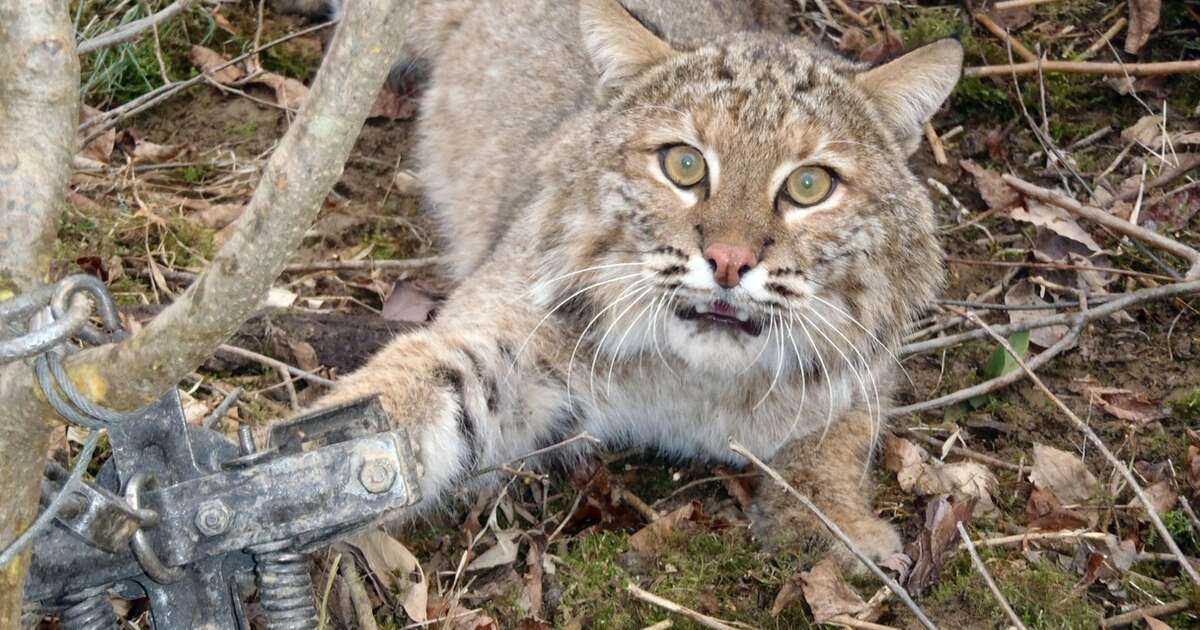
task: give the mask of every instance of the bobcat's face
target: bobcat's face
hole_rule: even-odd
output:
[[[671,353],[698,370],[720,372],[805,370],[819,373],[864,364],[884,339],[892,341],[914,308],[931,296],[941,273],[930,202],[905,165],[905,154],[855,78],[862,69],[830,56],[812,53],[781,39],[740,37],[735,43],[679,54],[650,70],[609,100],[592,127],[594,136],[580,162],[594,166],[585,176],[595,200],[587,218],[595,226],[578,269],[597,268],[586,277],[606,284],[593,288],[596,323],[589,332],[604,354],[629,356],[642,352]]]

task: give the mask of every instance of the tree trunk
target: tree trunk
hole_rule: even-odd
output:
[[[66,0],[0,0],[0,301],[46,283],[74,148],[79,105],[79,71]],[[52,423],[41,405],[14,406],[8,394],[14,391],[14,372],[29,373],[24,363],[0,367],[0,540],[2,549],[32,522],[36,514],[41,479]],[[0,627],[17,627],[21,605],[21,594],[29,556],[27,552],[0,569]],[[30,394],[27,386],[21,393]]]

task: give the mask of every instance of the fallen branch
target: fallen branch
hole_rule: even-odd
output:
[[[893,626],[887,626],[845,615],[838,615],[825,620],[825,624],[844,626],[858,630],[900,630]]]
[[[1054,394],[1015,351],[1004,336],[996,332],[993,328],[972,313],[964,314],[975,324],[983,329],[998,342],[1041,391],[1054,403],[1101,453],[1104,457],[1121,475],[1133,491],[1166,546],[1179,561],[1179,565],[1195,584],[1200,585],[1200,575],[1187,559],[1166,527],[1150,499],[1128,467],[1112,453],[1108,447],[1092,428],[1075,414],[1058,396]]]
[[[349,594],[357,625],[360,630],[378,630],[370,597],[366,590],[356,564],[355,556],[347,546],[341,548],[342,553],[348,557],[340,564],[340,573]]]
[[[1157,617],[1175,614],[1189,610],[1192,606],[1191,601],[1185,598],[1132,611],[1104,619],[1102,623],[1102,628],[1116,628],[1131,625],[1143,620],[1147,617]]]
[[[739,630],[729,623],[706,615],[644,590],[631,582],[627,586],[626,591],[637,599],[644,602],[658,607],[691,620],[706,628],[717,630]]]
[[[975,545],[981,547],[993,547],[1014,544],[1025,544],[1029,542],[1052,540],[1105,540],[1108,534],[1078,530],[1066,530],[1064,531],[1037,531],[1020,534],[988,538],[975,541]]]
[[[1134,292],[1117,295],[1082,314],[1084,319],[1089,322],[1111,315],[1120,311],[1142,303],[1193,293],[1200,293],[1200,280],[1189,281],[1138,290]],[[905,345],[897,351],[898,356],[904,357],[949,347],[968,341],[988,337],[989,333],[983,330],[976,330]],[[1040,319],[990,327],[997,333],[1005,336],[1018,332],[1062,325],[1073,325],[1081,313],[1066,313]]]
[[[290,375],[326,387],[331,387],[335,385],[334,381],[300,369],[278,360],[259,353],[226,344],[222,344],[217,347],[217,352],[223,352],[251,360],[282,372],[285,379]]]
[[[1014,626],[1019,630],[1026,630],[1026,627],[997,586],[985,566],[961,521],[956,523],[959,534],[969,554],[976,569],[982,577],[995,598]]]
[[[1034,53],[1010,35],[1008,31],[1003,28],[985,13],[974,13],[974,19],[987,30],[1003,42],[1010,46],[1013,52],[1028,62],[1037,62],[1038,58]]]
[[[926,122],[923,128],[926,139],[929,144],[934,157],[935,163],[940,166],[948,165],[948,159],[945,151],[945,147],[941,139],[932,125],[933,124]]]
[[[967,77],[984,77],[1016,74],[1057,73],[1092,74],[1110,76],[1152,76],[1200,72],[1200,60],[1124,64],[1120,63],[1045,60],[1040,62],[1030,62],[965,68],[963,74]]]
[[[1200,153],[1185,153],[1175,156],[1178,162],[1159,175],[1145,183],[1144,190],[1149,191],[1162,187],[1175,181],[1200,165]],[[1115,198],[1121,201],[1129,201],[1134,200],[1142,189],[1139,189],[1120,193]]]
[[[76,52],[80,55],[84,55],[108,47],[133,40],[143,33],[149,31],[190,7],[194,0],[177,0],[175,2],[155,14],[125,24],[78,44]]]
[[[282,273],[301,273],[325,271],[353,270],[360,271],[380,270],[397,271],[409,271],[434,267],[445,262],[446,258],[438,256],[420,258],[393,260],[376,260],[322,261],[306,263],[294,263],[286,265]]]
[[[769,476],[781,487],[794,497],[808,510],[865,566],[891,590],[908,608],[914,615],[922,626],[928,630],[936,630],[936,625],[929,619],[904,588],[886,573],[873,561],[842,531],[840,527],[826,516],[810,499],[799,492],[776,471],[761,460],[741,444],[731,439],[730,444],[731,450],[745,458]]]
[[[1090,58],[1102,49],[1109,45],[1109,42],[1127,25],[1127,18],[1121,17],[1103,34],[1080,55],[1078,59],[1082,61]]]
[[[887,410],[887,415],[892,416],[907,415],[937,409],[966,401],[972,398],[992,392],[1024,379],[1026,373],[1015,370],[970,387],[964,388],[937,398]],[[1086,324],[1088,310],[1076,315],[1073,324],[1068,333],[1030,361],[1030,370],[1038,370],[1061,353],[1073,347]]]
[[[1003,11],[1011,9],[1036,5],[1057,1],[1055,0],[1005,0],[997,3],[992,8],[997,11]]]
[[[1189,279],[1200,278],[1200,251],[1173,239],[1166,237],[1094,207],[1084,205],[1063,193],[1040,187],[1008,174],[1002,176],[1005,182],[1024,194],[1066,210],[1076,215],[1087,219],[1189,261],[1192,266],[1187,275]],[[1200,156],[1197,156],[1196,164],[1200,164]]]

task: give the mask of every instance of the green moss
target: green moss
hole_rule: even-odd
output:
[[[1175,412],[1187,420],[1191,420],[1200,419],[1200,386],[1196,386],[1190,390],[1184,390],[1172,396],[1168,401]]]
[[[244,141],[253,138],[258,129],[258,121],[249,120],[240,124],[230,126],[225,128],[226,133],[238,140]]]
[[[1032,629],[1039,628],[1059,630],[1091,629],[1096,627],[1102,611],[1089,605],[1085,597],[1069,595],[1076,581],[1075,577],[1044,562],[1031,563],[1021,558],[1009,559],[989,549],[981,549],[980,553],[988,569],[1001,591],[1025,624]],[[973,623],[982,626],[984,618],[991,621],[989,625],[1007,626],[1007,618],[965,552],[957,556],[927,597],[930,613],[936,618],[941,616],[971,619]]]
[[[769,614],[775,595],[792,573],[797,562],[795,555],[768,556],[757,549],[742,530],[730,529],[719,531],[682,532],[668,538],[653,565],[644,575],[635,575],[623,566],[623,558],[628,551],[628,534],[621,532],[600,532],[577,540],[563,560],[564,593],[560,610],[560,622],[586,618],[594,628],[637,628],[652,624],[666,617],[661,610],[631,601],[625,594],[626,585],[632,581],[647,590],[681,604],[728,621],[739,621],[763,628],[808,628],[812,626],[801,603],[793,604],[775,620]],[[700,626],[675,618],[675,627],[690,629]]]

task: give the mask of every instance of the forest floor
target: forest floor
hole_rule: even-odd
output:
[[[841,576],[805,550],[763,550],[746,528],[745,497],[762,479],[755,474],[627,451],[604,454],[589,470],[515,475],[500,493],[462,499],[456,508],[395,536],[380,531],[319,555],[316,582],[329,627],[363,627],[365,613],[382,628],[625,628],[702,626],[629,594],[630,584],[735,627],[804,628],[826,622],[854,627],[918,627],[915,617],[872,577]],[[958,309],[969,309],[994,326],[1078,311],[1077,304],[1179,283],[1189,262],[1014,191],[1001,173],[1055,190],[1187,245],[1200,244],[1200,139],[1200,68],[1188,73],[1138,78],[1048,72],[966,77],[931,125],[936,141],[921,145],[912,161],[937,202],[948,280],[943,296],[905,341],[914,345],[977,329]],[[877,511],[902,531],[916,570],[900,576],[923,610],[942,627],[1003,628],[1013,625],[958,539],[958,519],[979,545],[982,562],[1021,621],[1029,628],[1096,628],[1103,620],[1137,610],[1132,627],[1200,627],[1200,596],[1121,476],[1047,395],[1025,378],[995,391],[898,415],[882,448]],[[171,301],[214,254],[256,184],[261,168],[304,97],[332,28],[290,38],[97,134],[79,155],[56,258],[57,273],[84,272],[102,277],[131,315]],[[1194,294],[1144,301],[1086,324],[1075,342],[1036,371],[1053,393],[1090,426],[1151,495],[1158,514],[1188,561],[1200,567],[1200,522],[1192,511],[1200,492],[1200,302]],[[437,256],[441,248],[421,208],[410,148],[419,83],[382,96],[339,182],[292,263],[343,261],[330,270],[291,269],[277,284],[269,304],[298,314],[339,313],[409,327],[431,316],[448,287],[435,264],[392,263]],[[959,35],[971,67],[1006,65],[1011,57],[1004,40],[983,26],[990,19],[1045,59],[1124,63],[1193,60],[1200,65],[1200,1],[1056,0],[975,16],[960,4],[847,2],[855,17],[833,5],[825,16],[816,1],[797,11],[795,26],[858,58],[878,62],[943,36]],[[312,25],[250,3],[199,2],[149,36],[84,56],[84,100],[93,116]],[[182,385],[189,418],[202,419],[235,386],[247,391],[221,428],[285,417],[323,392],[320,386],[282,382],[275,367],[215,360]],[[1019,369],[991,337],[940,347],[907,346],[901,360],[908,375],[898,406],[936,399]],[[362,360],[282,328],[270,329],[254,350],[333,378]],[[81,38],[160,9],[169,2],[75,2]],[[1069,333],[1062,325],[1009,336],[1018,353],[1031,361]],[[122,607],[130,623],[148,627],[143,605]],[[78,444],[69,431],[55,447],[60,458]]]

